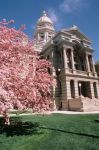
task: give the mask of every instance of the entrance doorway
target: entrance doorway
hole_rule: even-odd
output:
[[[90,82],[80,81],[79,80],[78,86],[79,96],[82,95],[82,96],[91,98],[91,91],[90,86]],[[80,85],[80,86],[79,87],[79,85]]]

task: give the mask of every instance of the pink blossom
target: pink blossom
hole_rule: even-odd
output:
[[[39,57],[33,48],[33,42],[29,39],[27,35],[26,35],[22,32],[23,28],[22,26],[19,30],[17,30],[13,28],[8,28],[7,24],[15,22],[12,20],[8,22],[4,18],[0,23],[0,114],[3,114],[6,123],[9,124],[9,120],[8,113],[9,109],[10,109],[16,106],[19,109],[25,109],[32,108],[33,110],[38,112],[43,111],[50,110],[51,98],[51,92],[50,87],[52,86],[53,82],[53,78],[48,73],[48,68],[51,67],[51,63],[43,59],[40,59]],[[26,42],[25,44],[23,43]]]

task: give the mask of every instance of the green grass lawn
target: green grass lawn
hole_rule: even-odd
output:
[[[1,121],[0,126],[0,150],[99,150],[99,115],[73,115],[53,114],[54,115],[49,115],[41,116],[43,115],[31,116],[23,116],[11,118],[12,120],[12,124],[14,124],[14,126],[6,127],[4,131]],[[23,121],[21,122],[27,122],[27,124],[23,123],[22,125],[18,120],[19,119]],[[15,125],[15,121],[19,123],[16,123]]]

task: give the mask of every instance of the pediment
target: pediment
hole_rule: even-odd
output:
[[[71,37],[80,39],[81,40],[85,40],[89,42],[90,43],[91,43],[90,39],[83,33],[76,27],[75,28],[73,27],[65,30],[63,30],[63,32],[67,32],[71,34]]]

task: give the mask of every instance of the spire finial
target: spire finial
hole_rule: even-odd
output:
[[[73,29],[77,29],[79,28],[75,25],[73,25],[72,27]]]
[[[43,16],[47,16],[45,9],[43,12]]]

